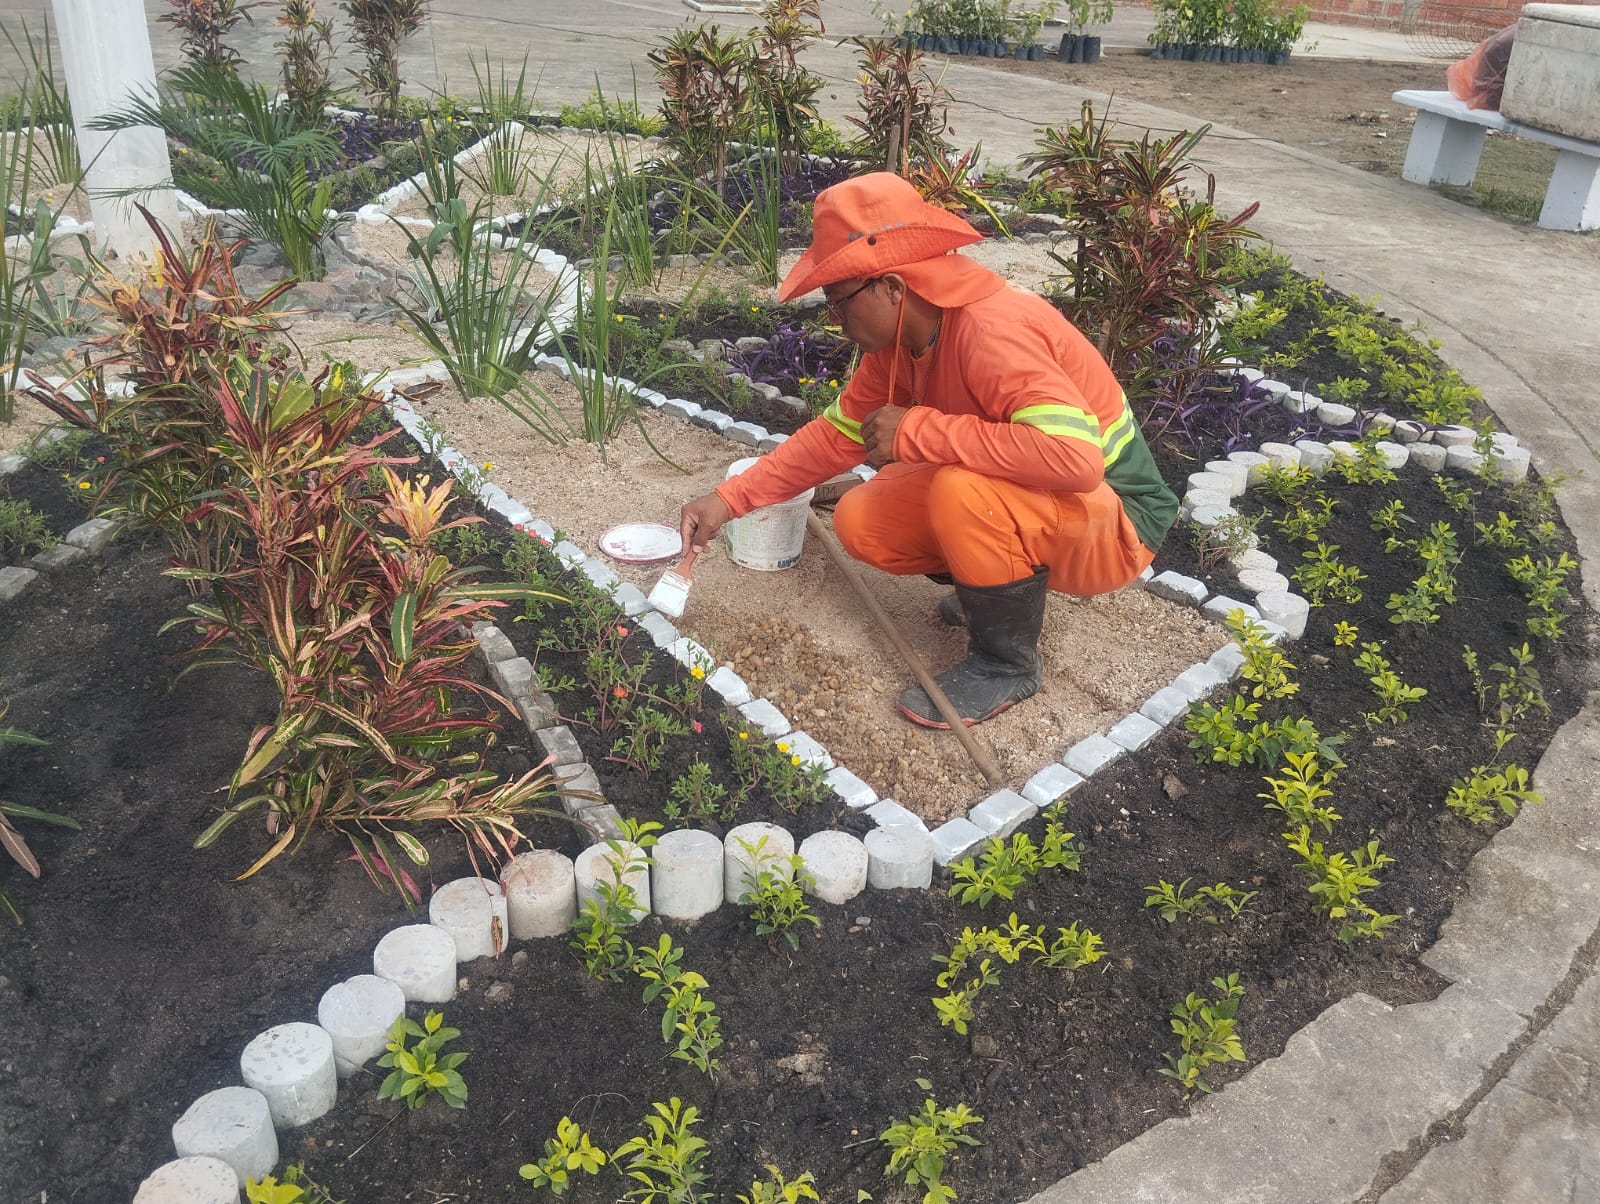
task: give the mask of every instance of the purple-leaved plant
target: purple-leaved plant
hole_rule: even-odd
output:
[[[765,347],[745,350],[725,341],[725,357],[729,365],[755,382],[774,385],[787,395],[800,395],[803,380],[839,379],[848,368],[853,348],[847,341],[817,329],[808,320],[795,318],[781,321]]]

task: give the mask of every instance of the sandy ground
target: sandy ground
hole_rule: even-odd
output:
[[[679,627],[735,670],[875,789],[934,821],[961,813],[988,791],[952,736],[913,727],[896,713],[893,702],[912,678],[821,548],[808,538],[800,565],[774,574],[741,568],[716,547],[695,564],[695,585]],[[679,504],[715,486],[742,450],[707,430],[646,410],[643,431],[629,428],[602,451],[576,441],[555,449],[502,406],[485,399],[466,400],[447,390],[417,405],[472,463],[492,465],[487,475],[591,554],[601,534],[619,522],[648,520],[675,524]],[[1115,722],[1224,640],[1194,612],[1131,589],[1086,601],[1051,595],[1042,647],[1047,671],[1041,695],[981,728],[1014,787],[1079,739]],[[963,636],[940,625],[932,610],[942,588],[922,578],[897,578],[864,568],[870,586],[915,648],[936,672],[964,655]],[[547,373],[532,379],[554,408],[572,417],[578,405],[571,385]],[[618,566],[619,575],[648,592],[664,566]]]

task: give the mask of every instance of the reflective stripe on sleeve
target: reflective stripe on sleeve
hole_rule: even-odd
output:
[[[835,400],[822,414],[823,419],[832,425],[843,435],[856,443],[864,445],[860,422],[852,420],[844,414],[839,401]]]
[[[1102,451],[1105,464],[1109,467],[1117,461],[1138,433],[1138,429],[1135,417],[1124,395],[1122,412],[1105,432],[1102,439]]]
[[[1010,421],[1031,426],[1051,435],[1081,439],[1099,448],[1102,442],[1099,423],[1092,415],[1074,407],[1062,404],[1042,404],[1019,409],[1011,415]]]

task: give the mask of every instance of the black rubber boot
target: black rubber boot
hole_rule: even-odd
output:
[[[1048,590],[1048,568],[1036,568],[1031,576],[998,586],[978,587],[956,583],[954,597],[968,618],[969,648],[967,659],[934,678],[969,727],[985,721],[1038,692],[1043,666],[1037,650]],[[897,705],[906,718],[922,726],[945,729],[949,726],[920,685],[904,690]]]
[[[965,627],[967,622],[967,617],[958,593],[954,592],[940,598],[936,605],[936,612],[939,619],[946,625],[952,627]]]

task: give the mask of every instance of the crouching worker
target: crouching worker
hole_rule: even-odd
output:
[[[955,584],[938,609],[945,622],[969,629],[969,655],[936,679],[968,726],[985,721],[1038,692],[1043,667],[1037,648],[1049,589],[1080,596],[1110,592],[1130,583],[1150,562],[1178,512],[1110,366],[1085,337],[1046,302],[954,251],[982,239],[966,221],[923,201],[911,185],[893,174],[875,172],[829,187],[815,199],[813,242],[780,285],[781,301],[821,288],[833,318],[862,352],[857,370],[834,405],[750,469],[682,507],[680,526],[685,545],[703,548],[731,518],[794,496],[865,460],[879,473],[841,498],[835,512],[835,532],[851,556],[893,574],[925,574]],[[901,694],[898,707],[913,723],[947,728],[924,690],[917,685]]]

